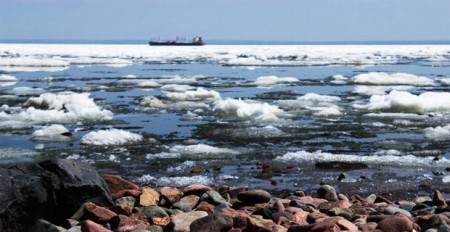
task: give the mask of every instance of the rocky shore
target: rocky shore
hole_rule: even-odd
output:
[[[421,196],[414,199],[388,199],[380,195],[371,194],[366,196],[338,193],[332,186],[325,184],[319,185],[315,196],[307,196],[300,190],[281,196],[275,195],[261,189],[249,189],[245,187],[209,186],[194,184],[180,188],[139,186],[119,176],[106,174],[100,175],[88,164],[71,160],[53,159],[31,164],[18,164],[0,169],[0,231],[66,231],[70,232],[83,231],[136,231],[162,231],[184,232],[189,231],[224,231],[233,232],[246,231],[291,232],[314,231],[415,231],[438,232],[450,231],[450,199],[446,199],[437,188],[431,196]]]

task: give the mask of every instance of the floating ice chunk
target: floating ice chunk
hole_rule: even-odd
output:
[[[161,100],[154,96],[147,96],[145,97],[144,97],[140,104],[140,105],[145,107],[162,108],[168,108],[169,106],[161,101]]]
[[[78,93],[58,94],[46,93],[41,95],[38,97],[32,97],[27,100],[24,105],[30,107],[23,111],[17,113],[5,114],[3,115],[5,119],[24,121],[43,122],[48,123],[48,122],[71,123],[82,121],[109,120],[112,119],[113,113],[107,110],[103,110],[95,104],[93,100],[89,98],[89,94],[85,93],[77,94]]]
[[[213,181],[212,179],[206,176],[197,175],[188,177],[184,176],[170,177],[159,177],[159,178],[146,174],[139,178],[138,177],[138,182],[144,183],[151,182],[157,182],[155,183],[161,186],[179,186],[177,187],[185,186],[191,184],[199,184],[208,185],[212,183]]]
[[[370,95],[382,95],[393,90],[397,90],[402,91],[409,90],[415,88],[412,86],[405,86],[401,85],[397,86],[384,86],[362,85],[358,85],[354,87],[354,91],[352,92],[359,94],[372,96]]]
[[[44,59],[35,58],[27,57],[21,57],[13,58],[3,57],[0,61],[0,66],[18,66],[39,67],[63,67],[68,66],[71,64],[68,62],[57,58],[55,59],[50,58]]]
[[[296,78],[292,77],[286,77],[268,76],[261,76],[256,79],[254,83],[256,85],[272,85],[280,83],[292,83],[300,81]]]
[[[151,154],[147,154],[146,157],[146,159],[169,159],[178,158],[182,155],[179,153],[163,152],[161,153]]]
[[[450,140],[450,125],[449,125],[442,127],[443,126],[434,127],[436,128],[429,127],[424,129],[424,134],[425,138],[432,140]]]
[[[130,74],[122,76],[122,78],[133,79],[137,78],[136,75]]]
[[[140,141],[143,139],[143,136],[138,134],[118,129],[112,129],[106,130],[101,130],[89,133],[83,136],[80,142],[87,145],[118,145],[127,144]]]
[[[419,157],[412,155],[405,155],[401,156],[389,154],[383,155],[364,156],[352,155],[338,154],[324,153],[320,151],[313,152],[309,152],[302,150],[304,151],[291,152],[274,159],[276,160],[288,162],[335,162],[358,163],[362,163],[370,165],[402,166],[413,167],[424,167],[447,166],[450,164],[450,160],[443,158],[441,160],[437,161],[434,160],[435,156],[423,157]]]
[[[444,183],[450,183],[450,175],[446,175],[448,176],[444,176],[442,180]]]
[[[195,90],[196,91],[176,92],[168,92],[164,94],[164,97],[169,99],[172,100],[196,100],[215,99],[219,99],[221,98],[220,94],[216,91],[212,90],[207,90],[201,87],[200,87]]]
[[[392,84],[409,85],[430,86],[434,86],[434,81],[426,77],[413,75],[414,74],[400,73],[396,73],[390,74],[382,72],[368,72],[370,73],[365,73],[357,75],[350,79],[350,83],[365,84],[376,84],[374,85],[383,84]]]
[[[3,74],[1,74],[0,77],[0,82],[16,82],[19,80],[14,76]]]
[[[71,134],[71,132],[66,128],[62,125],[58,124],[54,124],[54,125],[49,126],[39,130],[37,130],[31,135],[33,136],[37,136],[41,137],[42,136],[50,136],[61,135],[70,136]]]
[[[183,155],[187,155],[206,154],[238,154],[238,151],[232,149],[224,148],[220,148],[204,144],[199,144],[195,145],[177,145],[171,148],[170,147],[170,152],[175,153],[179,153]]]
[[[224,100],[219,100],[214,103],[213,111],[217,113],[221,113],[227,116],[237,117],[243,119],[248,119],[261,121],[265,121],[278,120],[280,117],[287,116],[287,113],[280,109],[276,106],[270,105],[267,103],[251,102],[247,102],[240,99],[239,100],[233,99],[226,99]]]
[[[420,120],[425,119],[429,116],[425,115],[421,115],[412,113],[371,113],[363,115],[367,117],[378,118],[401,118],[415,120]]]
[[[332,80],[330,82],[334,84],[347,84],[348,82],[348,77],[346,77],[342,75],[339,74],[337,75],[332,76]]]
[[[408,92],[398,91],[393,91],[386,95],[375,95],[371,97],[369,103],[365,105],[354,104],[354,107],[357,108],[367,109],[372,111],[379,110],[383,111],[404,112],[420,113],[435,112],[450,112],[450,93],[446,92],[426,92],[419,95],[414,95]]]
[[[152,80],[144,80],[139,82],[138,81],[138,86],[144,88],[152,88],[159,87],[160,85],[160,84]]]
[[[441,78],[436,80],[441,83],[443,85],[450,85],[450,78]]]
[[[177,75],[175,76],[162,76],[164,77],[157,79],[153,79],[157,82],[164,85],[169,84],[193,84],[197,82],[197,77],[185,77]]]
[[[6,92],[16,95],[22,95],[20,96],[29,95],[36,95],[41,94],[45,92],[45,90],[41,88],[37,88],[23,87],[16,87],[11,90],[9,90]]]
[[[194,87],[187,85],[170,84],[169,84],[161,87],[161,89],[165,91],[180,92],[185,92],[189,90],[192,90]]]
[[[340,101],[340,97],[334,96],[325,95],[321,95],[314,93],[309,93],[305,95],[300,97],[295,100],[279,100],[277,103],[282,107],[288,109],[296,109],[301,108],[310,110],[314,112],[314,115],[321,116],[341,115],[342,113],[336,103]]]

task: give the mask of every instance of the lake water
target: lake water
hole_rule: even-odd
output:
[[[0,44],[0,161],[2,165],[54,157],[88,161],[101,172],[116,173],[143,184],[180,186],[193,183],[233,185],[268,189],[273,191],[296,190],[314,193],[320,182],[330,183],[343,192],[407,194],[422,194],[436,188],[450,194],[450,45],[210,45],[199,47],[152,47],[144,45],[68,44]]]

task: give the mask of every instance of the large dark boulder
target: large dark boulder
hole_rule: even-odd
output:
[[[4,168],[0,168],[0,231],[29,231],[36,219],[44,219],[52,223],[61,224],[64,219],[68,218],[76,212],[84,202],[89,201],[101,206],[108,206],[112,205],[112,200],[109,194],[108,187],[93,167],[86,163],[72,160],[56,159],[52,159],[36,163],[31,163],[17,164]]]

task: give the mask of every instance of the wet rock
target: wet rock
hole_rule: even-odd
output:
[[[129,195],[136,197],[140,195],[139,186],[133,183],[128,181],[117,175],[103,174],[105,175],[101,175],[107,184],[110,192],[113,199],[115,199]]]
[[[113,218],[112,218],[110,222],[112,230],[116,232],[126,232],[136,230],[143,230],[148,228],[149,224],[146,222],[128,217],[124,215],[119,215]]]
[[[175,232],[189,232],[190,230],[190,226],[192,222],[198,219],[209,216],[206,212],[202,211],[191,211],[193,212],[185,213],[181,213],[176,215],[171,219],[171,223],[172,231]]]
[[[90,201],[103,206],[108,206],[112,205],[112,200],[109,195],[108,188],[104,181],[90,165],[83,162],[60,159],[52,159],[36,163],[28,163],[13,165],[6,168],[0,168],[0,228],[5,231],[30,231],[32,224],[34,220],[40,218],[56,224],[60,224],[67,218],[77,211],[84,202]]]
[[[339,200],[337,196],[335,188],[329,185],[321,185],[317,191],[319,199],[320,198],[325,199],[329,201],[337,201]]]
[[[153,206],[158,205],[160,198],[160,194],[155,190],[151,188],[145,187],[142,190],[142,192],[139,199],[139,205],[142,206]]]
[[[315,167],[319,169],[323,169],[327,170],[334,169],[344,170],[359,169],[363,169],[368,168],[368,165],[363,163],[351,162],[353,163],[348,162],[332,161],[320,161],[315,163]]]
[[[264,190],[248,190],[250,191],[245,191],[241,192],[237,195],[237,199],[243,202],[245,203],[243,204],[251,204],[266,203],[270,201],[271,197],[270,193]]]
[[[160,189],[159,190],[160,194],[170,203],[172,204],[179,201],[183,195],[183,191],[182,193],[179,189],[170,187],[164,187]]]

